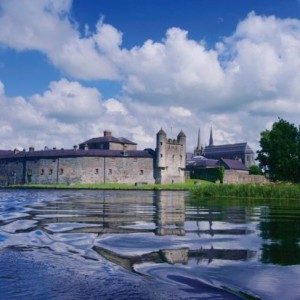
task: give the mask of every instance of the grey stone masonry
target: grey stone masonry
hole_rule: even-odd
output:
[[[156,157],[155,171],[156,177],[156,183],[173,183],[184,182],[185,178],[184,173],[186,161],[186,136],[182,131],[178,134],[177,139],[168,139],[166,134],[162,128],[157,134]]]

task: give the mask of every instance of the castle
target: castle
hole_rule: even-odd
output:
[[[176,139],[168,139],[166,134],[162,129],[157,133],[156,144],[156,149],[137,150],[137,144],[123,137],[119,138],[113,137],[111,132],[106,130],[103,136],[90,139],[70,149],[50,149],[46,147],[42,150],[36,150],[31,146],[28,151],[10,150],[0,150],[0,185],[4,186],[12,184],[63,184],[86,183],[126,183],[130,184],[155,183],[175,183],[184,182],[184,172],[186,161],[186,137],[182,130],[178,135]]]

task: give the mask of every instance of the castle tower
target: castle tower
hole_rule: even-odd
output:
[[[186,164],[186,137],[185,133],[181,130],[177,137],[177,141],[179,145],[179,151],[180,167],[182,171],[184,171]]]
[[[176,139],[167,139],[167,135],[162,128],[157,134],[156,157],[154,169],[154,175],[156,183],[171,183],[184,182],[185,179],[184,174],[185,167],[186,147],[186,136],[182,130],[178,135]]]
[[[166,156],[165,155],[165,151],[166,147],[165,146],[167,142],[167,136],[164,130],[161,128],[157,134],[157,139],[156,146],[157,144],[156,151],[157,167],[165,167],[166,162],[165,161]]]

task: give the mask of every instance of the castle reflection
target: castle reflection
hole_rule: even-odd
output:
[[[185,206],[186,192],[156,191],[143,192],[131,191],[108,192],[94,193],[87,198],[72,196],[61,197],[59,201],[49,202],[30,211],[32,218],[38,220],[38,227],[50,235],[61,234],[96,234],[98,242],[93,246],[93,250],[108,260],[121,266],[130,271],[134,271],[136,265],[146,262],[176,264],[187,264],[193,260],[198,264],[205,261],[209,263],[215,260],[249,260],[256,255],[257,249],[244,249],[238,246],[232,247],[227,242],[213,246],[215,236],[225,240],[233,236],[246,236],[253,232],[246,227],[236,226],[228,226],[228,223],[236,224],[245,224],[246,214],[244,209],[234,207],[221,211],[217,208]],[[144,234],[146,240],[149,236],[147,235],[160,237],[159,242],[152,246],[153,250],[142,249],[143,245],[134,242],[133,248],[142,254],[124,252],[121,246],[111,247],[101,243],[102,236],[113,238],[123,236],[122,244],[130,243],[127,238],[135,234]],[[163,244],[164,238],[171,239],[171,237],[177,237],[176,243],[170,247]],[[181,236],[194,243],[192,248],[183,242],[179,242]],[[210,243],[202,244],[203,240],[210,238]],[[226,220],[227,226],[219,225]]]

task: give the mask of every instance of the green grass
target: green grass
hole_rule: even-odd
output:
[[[236,198],[246,198],[269,199],[300,199],[300,184],[267,184],[263,185],[247,184],[212,184],[210,185],[202,185],[193,189],[191,192],[192,196],[200,197],[219,198],[227,198],[231,197]]]
[[[194,183],[196,182],[202,186],[203,185],[212,184],[202,180],[188,180],[184,183],[164,184],[143,184],[139,185],[129,184],[114,183],[98,184],[73,184],[69,185],[65,184],[28,184],[12,186],[9,186],[9,188],[17,188],[40,189],[83,189],[116,190],[190,190],[194,189],[199,186]]]

